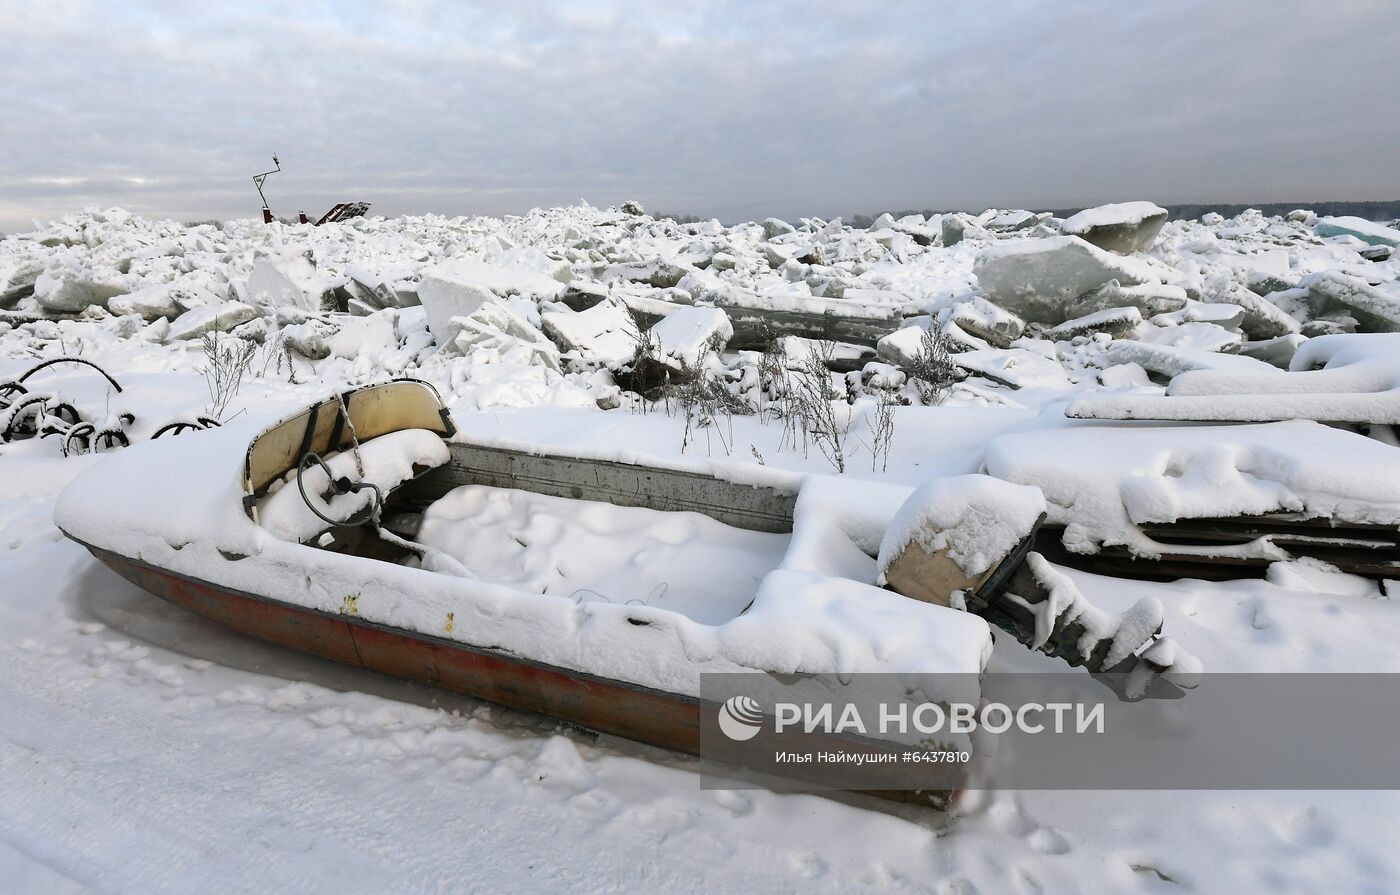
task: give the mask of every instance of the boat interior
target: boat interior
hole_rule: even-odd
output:
[[[792,533],[796,491],[729,482],[702,473],[523,451],[452,440],[457,430],[432,385],[414,380],[395,380],[333,396],[266,429],[247,449],[243,479],[245,510],[256,523],[269,496],[284,487],[299,488],[310,457],[330,460],[389,433],[424,429],[448,441],[447,461],[438,465],[415,464],[406,479],[381,483],[372,517],[337,518],[326,502],[337,478],[328,470],[321,487],[301,490],[314,512],[331,514],[326,524],[301,540],[308,546],[391,563],[421,565],[425,550],[443,550],[474,576],[535,592],[569,596],[580,602],[596,600],[652,605],[678,612],[704,623],[718,624],[740,614],[751,604],[761,578],[781,563]]]

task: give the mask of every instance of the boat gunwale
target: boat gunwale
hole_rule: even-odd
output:
[[[532,659],[500,648],[481,646],[418,631],[379,623],[359,616],[311,607],[217,583],[158,565],[89,543],[60,528],[65,536],[86,549],[105,565],[112,566],[105,557],[114,557],[118,561],[230,595],[265,603],[287,611],[307,614],[424,642],[455,650],[475,653],[503,661],[519,664],[536,670],[574,678],[586,683],[596,683],[619,687],[654,696],[690,703],[698,707],[704,703],[697,697],[638,684],[619,678],[612,678]],[[266,642],[276,642],[239,628],[233,629]],[[770,673],[755,668],[757,673]],[[151,594],[164,600],[160,594]]]

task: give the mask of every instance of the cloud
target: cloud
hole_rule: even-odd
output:
[[[770,214],[836,214],[909,207],[1058,206],[1139,197],[1165,202],[1385,198],[1400,195],[1400,116],[1388,114],[1400,76],[1400,22],[1383,3],[1305,4],[1180,2],[1145,4],[1010,2],[987,9],[943,3],[587,3],[465,3],[407,0],[379,3],[117,3],[13,4],[0,12],[7,50],[0,58],[0,230],[91,204],[121,205],[144,214],[190,219],[255,215],[258,201],[249,179],[278,152],[285,168],[265,186],[275,211],[316,213],[343,199],[366,199],[381,213],[503,213],[586,198],[604,205],[636,197],[650,208],[740,218]]]

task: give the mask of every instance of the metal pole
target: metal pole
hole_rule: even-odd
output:
[[[262,201],[262,207],[264,223],[271,223],[274,218],[262,190],[262,185],[268,175],[280,172],[280,162],[275,152],[272,157],[275,165],[274,169],[269,171],[254,175],[252,179]]]

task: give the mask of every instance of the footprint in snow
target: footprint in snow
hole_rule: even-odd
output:
[[[1282,839],[1295,846],[1304,847],[1323,847],[1331,844],[1335,839],[1335,834],[1328,821],[1316,807],[1312,806],[1308,808],[1277,819],[1273,825],[1275,833]]]
[[[1066,837],[1054,829],[1047,827],[1042,827],[1032,832],[1029,838],[1030,845],[1037,851],[1049,855],[1061,855],[1069,852],[1071,847]]]
[[[1004,832],[1013,836],[1026,837],[1037,831],[1041,827],[1038,823],[1026,815],[1018,802],[1011,798],[1007,798],[993,803],[988,811],[998,827]]]
[[[1264,598],[1257,598],[1253,601],[1251,617],[1251,626],[1256,630],[1262,631],[1270,629],[1275,625],[1268,606]]]
[[[829,867],[818,854],[813,852],[794,857],[793,864],[794,870],[805,879],[815,879],[826,875],[829,871]]]
[[[616,816],[620,809],[620,803],[618,799],[596,788],[581,792],[569,798],[567,803],[574,812],[597,821],[604,821],[609,820]]]
[[[1018,891],[1030,895],[1039,895],[1045,889],[1031,871],[1025,867],[1017,866],[1012,868],[1011,877],[1015,884]]]
[[[728,790],[719,790],[714,793],[714,800],[721,806],[726,809],[735,817],[747,816],[753,813],[754,807],[752,799],[740,792]]]
[[[575,744],[566,737],[554,736],[545,742],[537,754],[534,766],[536,782],[546,786],[584,792],[596,785],[596,778]]]
[[[659,804],[627,809],[626,813],[631,823],[653,836],[663,840],[678,835],[695,826],[696,817],[690,810],[666,804]]]
[[[328,707],[315,711],[307,716],[307,721],[316,727],[324,729],[335,725],[344,723],[344,716],[340,709]]]

